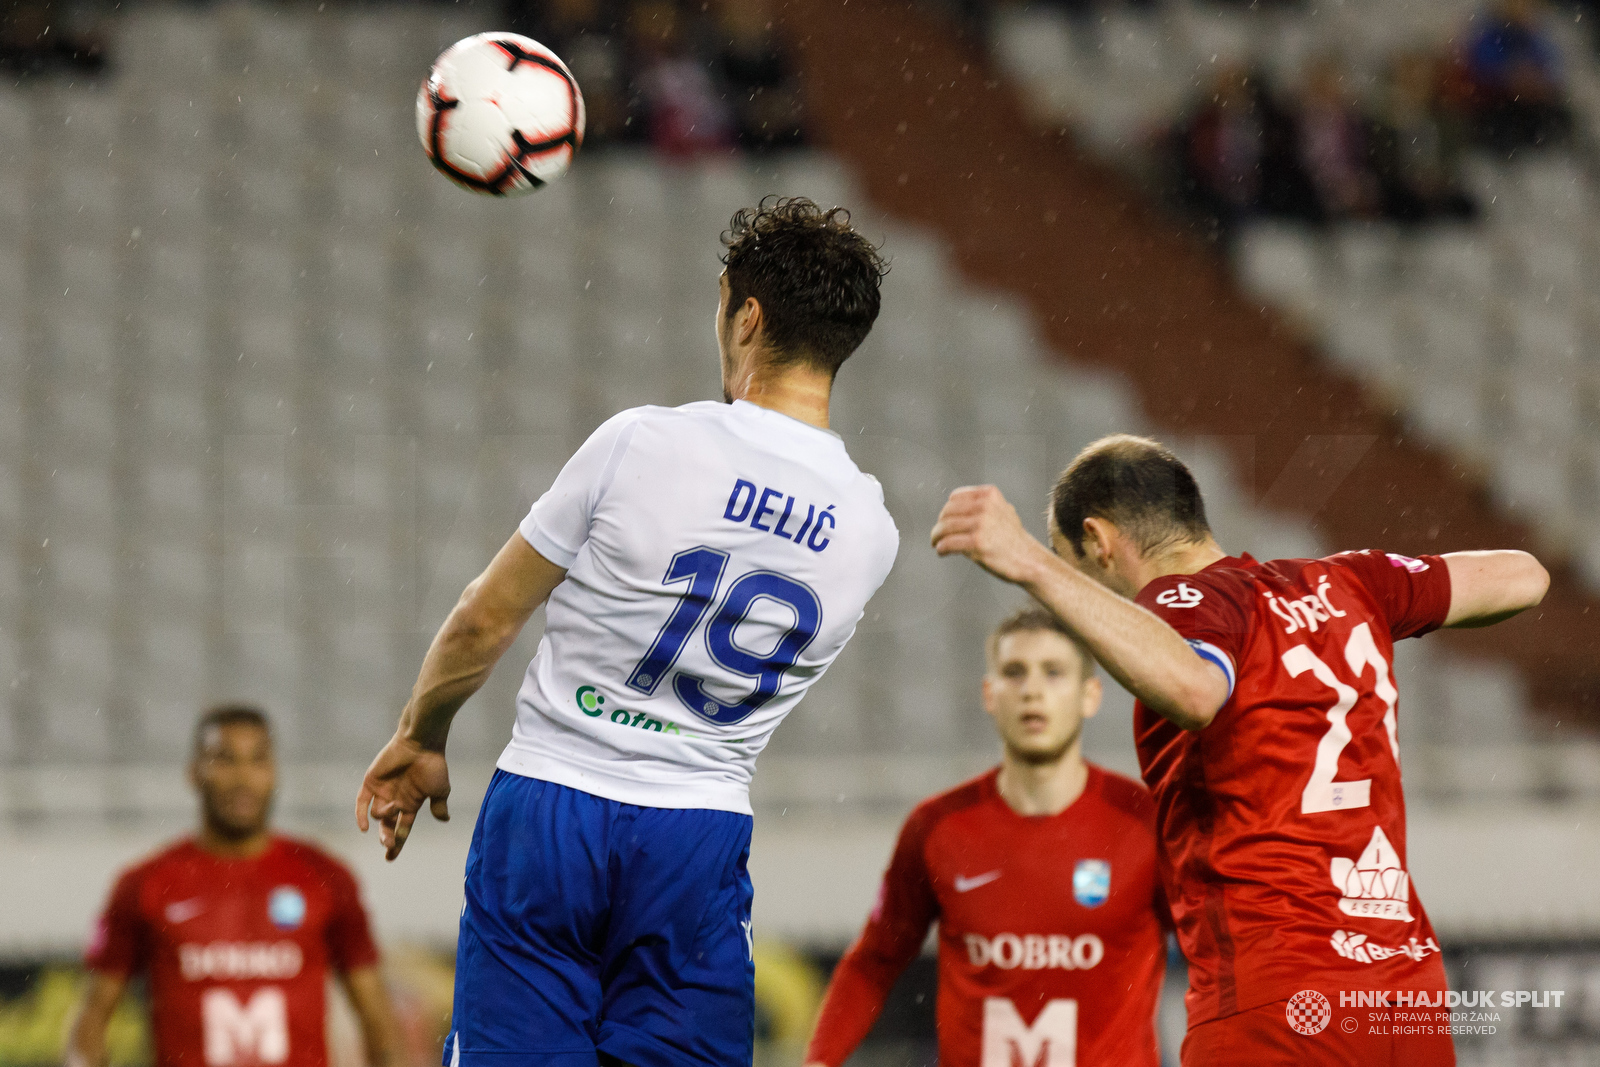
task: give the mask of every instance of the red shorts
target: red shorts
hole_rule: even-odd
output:
[[[1402,1025],[1369,1021],[1370,1011],[1330,1006],[1325,1013],[1296,1004],[1295,1015],[1300,1031],[1290,1024],[1290,1001],[1279,1001],[1189,1028],[1181,1049],[1181,1067],[1453,1067],[1456,1062],[1452,1038],[1432,1025]]]

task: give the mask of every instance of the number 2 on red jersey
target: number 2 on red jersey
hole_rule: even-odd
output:
[[[1330,727],[1318,743],[1312,774],[1302,793],[1301,812],[1305,814],[1363,808],[1370,804],[1371,780],[1335,781],[1340,755],[1354,737],[1346,718],[1362,694],[1357,688],[1340,679],[1331,666],[1304,644],[1286,650],[1280,658],[1291,677],[1298,677],[1308,671],[1336,696],[1326,715]],[[1397,766],[1399,761],[1396,712],[1398,693],[1390,677],[1390,668],[1372,636],[1369,623],[1364,622],[1353,628],[1345,644],[1344,661],[1359,683],[1369,666],[1376,676],[1371,690],[1385,703],[1384,725]]]

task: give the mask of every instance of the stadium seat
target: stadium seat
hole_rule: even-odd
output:
[[[181,243],[168,240],[157,240],[143,249],[146,270],[139,272],[139,277],[129,280],[141,288],[139,302],[141,315],[159,315],[182,316],[199,325],[206,310],[204,301],[211,283],[207,249],[198,241]]]
[[[329,300],[341,315],[375,317],[381,314],[395,289],[393,253],[390,247],[375,240],[361,241],[338,240],[328,242],[318,268],[326,273]]]
[[[133,313],[128,319],[134,340],[129,357],[137,355],[140,376],[154,389],[172,385],[185,389],[203,389],[210,363],[210,335],[204,315],[195,312],[167,315],[153,309],[147,314]]]
[[[1477,301],[1497,290],[1501,279],[1496,258],[1486,238],[1473,229],[1461,227],[1442,227],[1418,237],[1410,249],[1405,270],[1410,279],[1433,293],[1465,302]]]
[[[376,228],[393,222],[397,214],[399,201],[396,178],[393,169],[378,154],[370,153],[365,159],[341,165],[332,177],[335,196],[333,205],[339,219],[346,224],[369,224]]]
[[[167,617],[144,630],[137,654],[137,665],[130,673],[130,697],[140,709],[144,758],[161,763],[185,762],[196,717],[206,698],[206,665],[209,659],[206,638],[199,619],[189,615],[194,621],[187,625],[177,624],[179,620]],[[193,575],[176,573],[169,568],[149,574],[152,581],[174,578],[193,580]],[[194,563],[185,561],[185,569]]]
[[[1537,300],[1520,303],[1511,313],[1511,343],[1517,367],[1547,374],[1565,369],[1575,369],[1584,354],[1580,329],[1574,316],[1564,308]]]
[[[1514,437],[1530,444],[1542,445],[1547,450],[1565,450],[1573,441],[1580,440],[1586,428],[1587,402],[1573,377],[1533,370],[1511,374],[1504,384],[1504,395]]]
[[[1401,251],[1400,235],[1393,226],[1361,223],[1341,226],[1332,235],[1334,257],[1340,271],[1340,284],[1343,289],[1361,293],[1386,292],[1391,290],[1398,270]]]
[[[1574,512],[1574,475],[1564,450],[1558,446],[1525,445],[1520,447],[1506,445],[1495,451],[1491,483],[1496,500],[1504,507],[1528,517],[1543,519],[1547,531],[1560,535],[1570,533]]]
[[[1486,661],[1460,661],[1438,675],[1437,682],[1441,688],[1442,710],[1448,721],[1450,737],[1470,738],[1473,745],[1515,742],[1525,736],[1524,717],[1511,711],[1525,704],[1524,686],[1520,677],[1510,667]]]
[[[1291,309],[1302,311],[1317,305],[1325,292],[1324,267],[1318,245],[1310,234],[1296,227],[1271,223],[1256,223],[1240,234],[1235,251],[1236,266],[1246,290],[1267,300],[1280,302]]]
[[[285,242],[256,240],[240,244],[236,251],[232,283],[232,295],[238,306],[247,307],[258,313],[265,308],[291,308],[301,287],[302,267],[294,248]]]
[[[57,759],[92,763],[106,760],[112,750],[113,726],[108,704],[116,659],[111,635],[105,627],[84,622],[55,623],[45,632],[45,657],[39,682],[40,699],[50,712],[43,721],[45,750]]]
[[[1570,158],[1552,157],[1522,164],[1519,170],[1521,202],[1527,205],[1529,213],[1557,220],[1574,220],[1587,214],[1590,208],[1590,178],[1583,168]]]
[[[994,47],[1003,70],[1024,85],[1051,79],[1068,72],[1074,64],[1074,48],[1068,23],[1063,14],[1052,8],[1016,6],[999,8],[994,17]]]
[[[1486,448],[1483,385],[1469,375],[1451,380],[1443,380],[1431,383],[1428,388],[1417,392],[1408,413],[1420,429],[1474,457],[1481,456]]]
[[[226,699],[260,703],[273,713],[276,744],[282,760],[289,761],[328,757],[316,745],[313,733],[306,732],[299,714],[301,692],[302,642],[297,636],[277,628],[248,629],[242,626],[230,626],[222,643],[222,655],[213,660],[212,692],[226,695]]]
[[[204,433],[208,424],[208,409],[203,382],[192,380],[185,382],[175,382],[167,386],[154,386],[147,390],[136,413],[143,432],[150,437],[198,437]]]
[[[1498,327],[1500,320],[1484,304],[1434,296],[1407,303],[1405,311],[1411,331],[1410,345],[1415,345],[1415,357],[1408,358],[1402,352],[1402,361],[1423,370],[1430,381],[1460,381],[1464,378],[1481,378],[1503,351],[1503,342]]]
[[[1519,276],[1520,287],[1528,299],[1552,305],[1559,310],[1569,307],[1582,296],[1585,283],[1584,251],[1572,234],[1553,233],[1540,228],[1526,227],[1514,229],[1503,235],[1510,258]]]
[[[322,398],[326,405],[325,416],[330,432],[342,434],[380,434],[386,432],[392,425],[387,398],[383,389],[369,386],[358,386],[351,389],[333,389]]]
[[[1329,355],[1343,365],[1376,383],[1394,389],[1413,388],[1417,369],[1414,358],[1417,353],[1416,347],[1403,342],[1407,339],[1401,325],[1400,309],[1395,300],[1374,296],[1368,298],[1342,302],[1329,308],[1323,333],[1323,343]]]

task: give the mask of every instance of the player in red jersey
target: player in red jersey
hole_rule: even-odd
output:
[[[1455,1062],[1450,1038],[1432,1025],[1407,1034],[1369,1034],[1365,1018],[1339,1008],[1341,991],[1410,990],[1441,1003],[1446,980],[1437,942],[1406,873],[1406,834],[1400,774],[1392,642],[1446,626],[1487,626],[1539,603],[1549,576],[1533,557],[1518,551],[1465,552],[1411,558],[1376,551],[1264,563],[1225,554],[1210,534],[1199,489],[1182,461],[1154,441],[1120,435],[1090,445],[1063,473],[1051,498],[1053,554],[1026,533],[1015,512],[993,486],[956,490],[932,532],[936,551],[963,554],[1031,592],[1086,641],[1101,664],[1138,698],[1135,727],[1143,774],[1156,800],[1163,871],[1191,977],[1184,1064],[1348,1064],[1429,1067]]]
[[[369,1064],[380,1067],[395,1060],[397,1033],[356,882],[345,866],[312,846],[272,832],[268,823],[275,783],[275,764],[267,719],[255,708],[230,704],[205,713],[197,726],[190,778],[201,798],[201,831],[125,872],[117,882],[87,951],[90,981],[72,1028],[66,1058],[69,1067],[101,1067],[106,1061],[106,1026],[129,980],[142,972],[148,979],[155,1067],[325,1067],[325,984],[330,972],[341,979],[361,1024]]]
[[[813,1067],[839,1067],[871,1029],[897,977],[918,953],[932,923],[939,925],[938,1061],[946,1067],[1158,1067],[1154,1020],[1164,969],[1168,914],[1158,878],[1153,802],[1142,786],[1083,761],[1079,740],[1082,722],[1097,711],[1102,691],[1088,653],[1049,612],[1034,608],[1007,619],[989,639],[982,697],[1004,744],[1001,766],[917,806],[903,827],[876,905],[861,936],[834,973],[806,1058]]]

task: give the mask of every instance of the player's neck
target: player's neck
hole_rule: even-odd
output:
[[[1054,816],[1067,809],[1081,796],[1087,782],[1088,768],[1082,757],[1079,743],[1075,742],[1061,758],[1049,764],[1030,763],[1005,753],[995,787],[1001,797],[1017,814],[1025,816]]]
[[[832,381],[831,375],[804,364],[791,364],[776,366],[768,364],[754,369],[740,381],[732,397],[782,414],[822,429],[828,429]]]
[[[1140,558],[1136,565],[1135,592],[1156,579],[1175,574],[1194,574],[1225,558],[1226,554],[1212,537],[1207,536],[1202,542],[1179,545],[1150,558]]]
[[[271,829],[266,827],[245,837],[231,836],[204,822],[195,839],[197,845],[205,852],[218,858],[232,860],[252,859],[266,851],[272,840]]]

